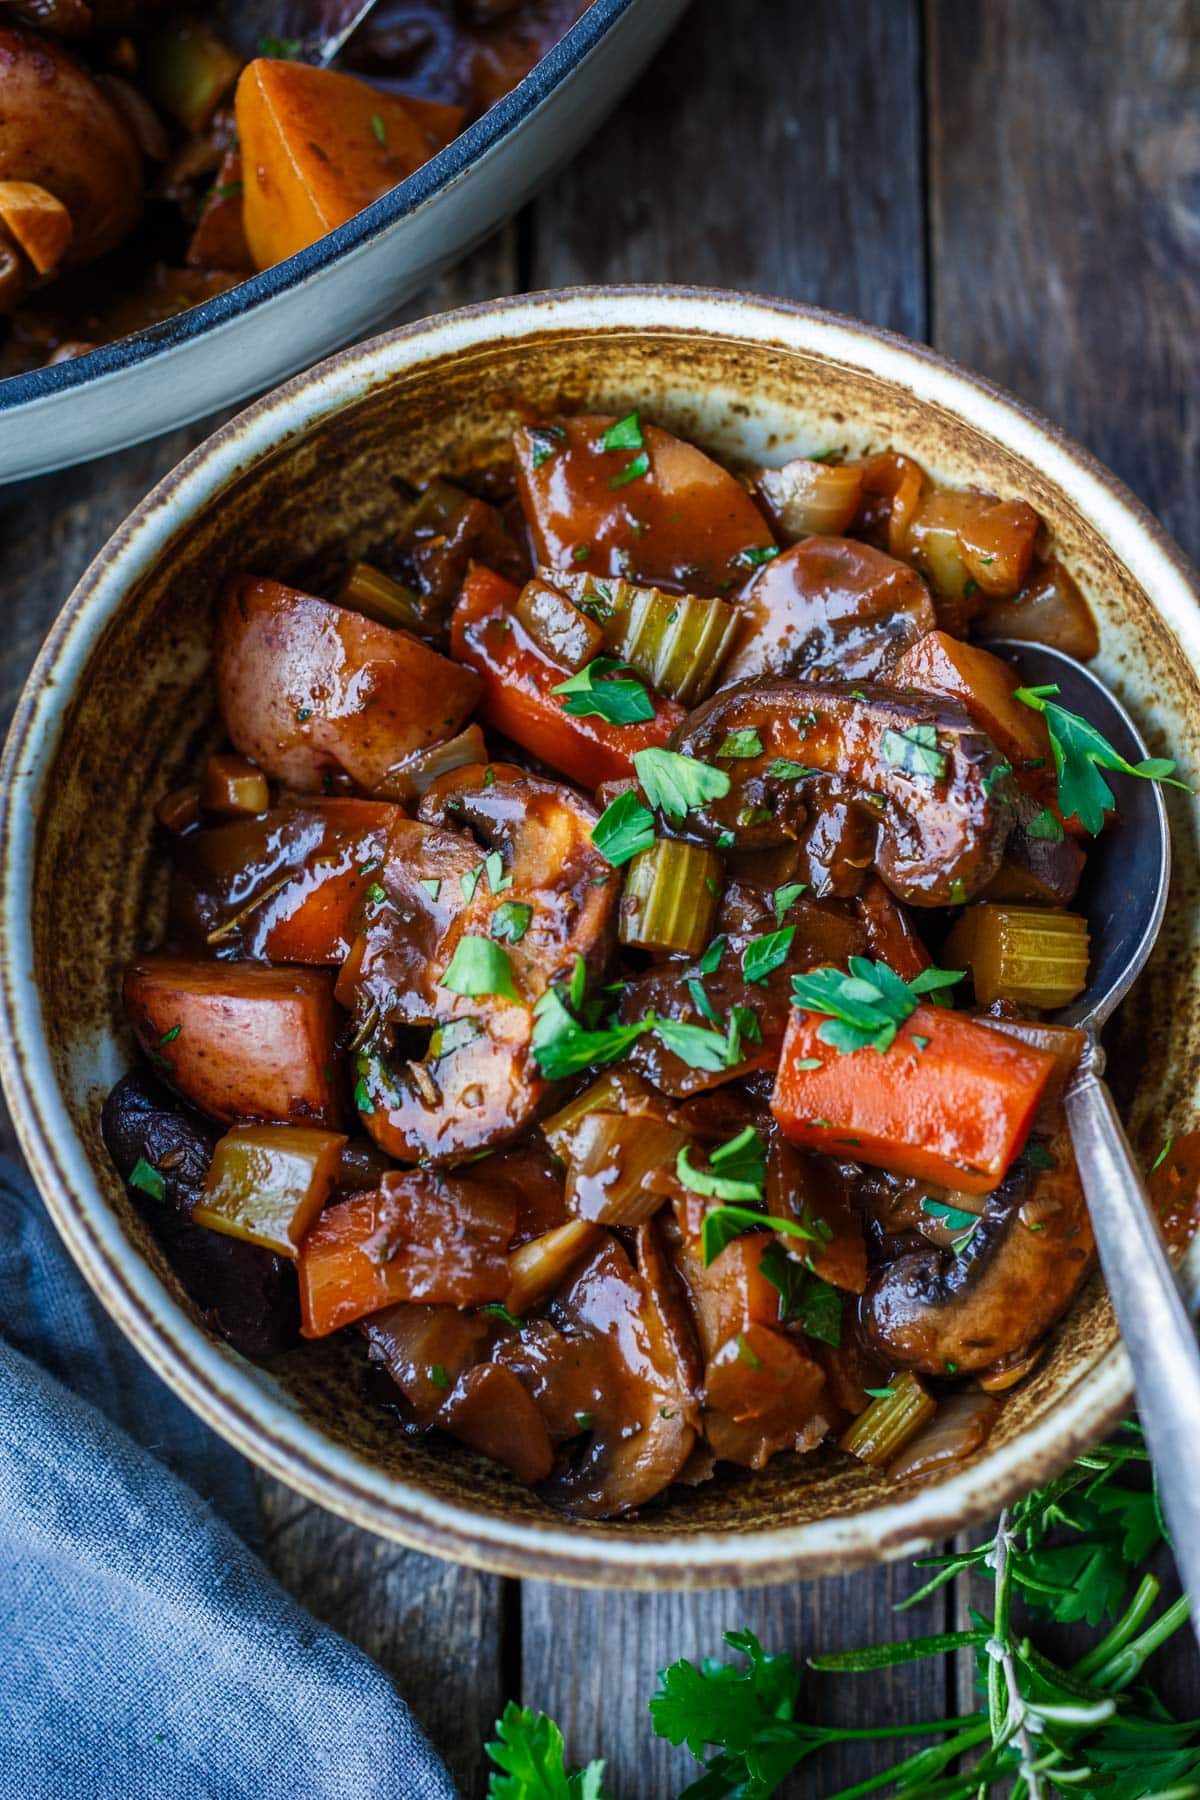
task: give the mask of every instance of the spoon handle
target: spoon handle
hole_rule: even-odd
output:
[[[1102,1074],[1103,1051],[1092,1045],[1065,1096],[1065,1107],[1103,1271],[1134,1378],[1139,1415],[1153,1460],[1177,1569],[1188,1595],[1193,1627],[1200,1640],[1200,1346],[1165,1247],[1146,1188]]]

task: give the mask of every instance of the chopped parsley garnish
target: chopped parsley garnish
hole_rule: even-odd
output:
[[[485,859],[484,866],[489,887],[493,895],[498,895],[513,886],[512,877],[503,874],[503,860],[500,851],[492,851]]]
[[[896,1390],[893,1386],[876,1387],[864,1387],[863,1392],[873,1399],[889,1399],[894,1397]]]
[[[802,882],[795,882],[782,885],[774,890],[772,898],[777,921],[782,923],[783,917],[797,898],[805,891],[807,884]]]
[[[1112,747],[1097,728],[1081,716],[1055,703],[1051,697],[1060,691],[1057,683],[1015,689],[1016,698],[1045,717],[1057,776],[1059,804],[1064,817],[1078,817],[1085,830],[1094,836],[1103,830],[1105,813],[1116,806],[1115,796],[1099,770],[1116,771],[1192,791],[1188,784],[1174,778],[1175,760],[1149,757],[1133,765]]]
[[[574,1016],[557,988],[550,987],[535,1005],[531,1049],[541,1073],[547,1080],[560,1080],[615,1061],[625,1055],[647,1028],[644,1021],[593,1028],[584,1024]]]
[[[979,1222],[978,1215],[925,1196],[921,1202],[921,1211],[930,1219],[943,1225],[950,1233],[962,1234],[952,1239],[952,1246],[957,1255],[965,1245]]]
[[[182,1028],[182,1023],[178,1023],[160,1035],[159,1040],[160,1047],[171,1043],[180,1035]]]
[[[356,1083],[354,1093],[354,1104],[357,1111],[364,1115],[371,1115],[376,1111],[365,1076],[360,1075]]]
[[[914,775],[929,777],[936,780],[944,778],[948,764],[948,757],[937,748],[937,730],[931,723],[915,724],[902,732],[889,728],[884,731],[881,741],[881,751],[885,761]]]
[[[605,431],[602,438],[602,447],[607,451],[627,449],[640,450],[644,445],[638,411],[633,411],[616,422]]]
[[[469,904],[473,899],[483,872],[484,866],[482,863],[460,876],[460,887],[465,901]]]
[[[371,130],[378,143],[382,146],[387,146],[387,131],[382,117],[376,113],[372,113],[370,120]]]
[[[493,910],[491,917],[490,930],[493,939],[504,942],[517,943],[525,936],[532,919],[532,907],[526,903],[508,900]]]
[[[984,777],[983,784],[984,791],[990,798],[994,795],[996,788],[1000,785],[1013,773],[1011,764],[1005,758]]]
[[[586,544],[578,544],[573,547],[571,554],[573,561],[579,563],[585,562],[590,558],[591,552],[591,546]]]
[[[720,964],[726,944],[726,938],[723,934],[714,938],[707,947],[699,960],[698,966],[701,974],[711,974],[716,972]]]
[[[836,1347],[841,1343],[843,1298],[840,1291],[792,1256],[779,1243],[771,1243],[763,1252],[759,1265],[760,1274],[779,1292],[779,1319],[782,1324],[798,1323],[806,1334]]]
[[[1166,1160],[1173,1146],[1174,1138],[1168,1135],[1150,1167],[1150,1173],[1157,1171]]]
[[[639,853],[652,847],[655,841],[654,816],[640,801],[634,788],[621,793],[609,804],[592,829],[591,840],[596,849],[614,866],[621,866]]]
[[[729,733],[715,754],[718,759],[744,759],[757,757],[763,755],[763,746],[758,731],[753,728],[742,728]]]
[[[1033,839],[1054,842],[1062,841],[1065,835],[1061,822],[1049,808],[1045,808],[1024,827],[1026,836]]]
[[[487,938],[465,933],[460,939],[450,963],[437,984],[453,993],[467,996],[494,995],[516,1000],[517,996],[513,983],[511,965],[507,952],[499,945]]]
[[[768,766],[767,775],[774,779],[791,782],[815,775],[822,772],[815,768],[790,759],[776,758]]]
[[[527,428],[527,435],[532,444],[532,466],[535,470],[541,467],[555,452],[566,435],[565,430],[560,424]]]
[[[760,1371],[763,1365],[761,1359],[749,1345],[743,1332],[738,1332],[735,1340],[738,1358],[753,1370]]]
[[[762,935],[749,941],[744,950],[742,960],[743,975],[748,983],[763,983],[771,973],[786,961],[795,935],[795,926],[786,926],[772,933]]]
[[[302,47],[301,38],[264,35],[258,41],[260,54],[268,58],[287,60],[297,57]]]
[[[675,820],[682,820],[686,814],[728,794],[731,784],[730,775],[687,755],[651,746],[635,753],[634,762],[639,780],[649,802]]]
[[[779,556],[780,552],[776,545],[763,547],[751,546],[744,549],[739,553],[737,560],[744,565],[751,568],[758,568],[775,559]]]
[[[609,488],[618,489],[649,474],[650,462],[648,452],[642,450],[618,473],[609,478]]]
[[[440,878],[421,878],[418,883],[430,896],[432,900],[437,901],[442,884]]]
[[[860,957],[848,958],[849,974],[828,966],[793,978],[793,1003],[811,1013],[828,1015],[817,1036],[843,1055],[870,1046],[882,1052],[890,1048],[899,1027],[916,1009],[920,998],[961,981],[963,972],[946,971],[932,967],[920,972],[911,982],[904,980],[885,963]]]
[[[745,1205],[722,1203],[706,1213],[702,1224],[701,1243],[704,1266],[708,1267],[728,1244],[749,1231],[764,1228],[808,1241],[814,1241],[814,1233],[795,1221],[767,1215]]]
[[[598,717],[608,724],[622,725],[650,720],[655,717],[653,701],[641,681],[616,676],[615,672],[627,669],[628,665],[615,658],[597,657],[570,678],[550,689],[554,695],[562,697],[563,711],[573,717]]]
[[[1026,1145],[1022,1154],[1025,1161],[1032,1167],[1039,1170],[1053,1170],[1058,1166],[1053,1154],[1043,1145],[1035,1141],[1030,1141]]]
[[[434,1030],[431,1035],[427,1054],[430,1061],[438,1061],[467,1046],[483,1034],[483,1028],[478,1018],[467,1017],[452,1020]]]
[[[166,1187],[163,1174],[143,1157],[138,1157],[127,1179],[129,1185],[145,1193],[160,1203],[164,1202],[166,1197]]]
[[[488,1303],[477,1309],[483,1314],[493,1318],[517,1331],[523,1331],[525,1321],[515,1316],[500,1303]]]
[[[430,1377],[434,1385],[442,1391],[447,1391],[451,1385],[444,1366],[440,1363],[430,1366]]]

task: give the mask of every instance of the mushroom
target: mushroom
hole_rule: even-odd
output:
[[[865,827],[864,858],[895,894],[915,905],[934,906],[961,903],[980,891],[998,870],[1014,817],[1003,787],[1003,757],[958,703],[940,697],[907,700],[886,687],[763,678],[725,688],[690,715],[671,742],[675,750],[729,771],[728,794],[688,814],[688,830],[708,841],[732,841],[733,848],[761,849],[799,836],[808,822],[849,807]]]
[[[910,645],[938,624],[932,601],[922,577],[908,565],[867,544],[837,536],[810,536],[764,564],[738,606],[742,621],[738,643],[722,677],[727,684],[762,675],[810,675],[817,679],[882,679]]]
[[[130,1195],[187,1294],[209,1324],[246,1356],[265,1359],[295,1345],[299,1321],[294,1265],[255,1245],[192,1223],[192,1213],[202,1198],[205,1178],[220,1128],[169,1095],[149,1076],[139,1071],[125,1076],[109,1094],[100,1123],[104,1142],[120,1176],[127,1182],[139,1163],[145,1163],[162,1181],[161,1199],[145,1186],[128,1186]]]
[[[864,1300],[864,1319],[870,1337],[885,1360],[929,1374],[974,1374],[1023,1355],[1045,1335],[1068,1307],[1090,1270],[1093,1241],[1086,1205],[1067,1137],[1060,1133],[1051,1147],[1055,1167],[1034,1169],[1024,1157],[986,1200],[980,1220],[957,1255],[944,1249],[923,1249],[890,1261],[873,1281]]]
[[[538,563],[552,570],[586,567],[592,576],[618,576],[694,594],[715,595],[744,580],[756,563],[775,554],[774,538],[764,516],[740,482],[698,448],[656,426],[638,422],[635,414],[620,423],[610,416],[587,415],[518,428],[514,435],[520,496]]]
[[[425,794],[418,819],[397,821],[369,905],[365,926],[338,981],[338,998],[354,1012],[359,1028],[360,1109],[366,1127],[382,1148],[402,1160],[451,1161],[514,1138],[534,1119],[546,1089],[531,1055],[533,1007],[555,978],[570,975],[579,955],[594,973],[603,968],[611,948],[619,892],[607,864],[590,842],[596,811],[572,789],[504,763],[468,765],[440,777]],[[465,942],[474,939],[497,985],[509,991],[450,991],[443,979]],[[402,1040],[405,1026],[433,1032],[422,1047]]]
[[[605,1518],[649,1502],[675,1478],[691,1451],[696,1436],[695,1409],[687,1373],[680,1363],[673,1327],[659,1307],[652,1286],[634,1268],[620,1242],[607,1234],[564,1294],[551,1304],[551,1316],[575,1358],[592,1363],[595,1374],[595,1403],[587,1409],[586,1433],[577,1451],[541,1490],[551,1502],[578,1517]]]

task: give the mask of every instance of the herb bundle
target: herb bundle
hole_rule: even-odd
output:
[[[808,1668],[818,1674],[868,1675],[885,1667],[968,1651],[975,1655],[980,1706],[974,1714],[901,1726],[823,1726],[800,1717],[803,1669],[791,1655],[767,1653],[751,1631],[729,1632],[724,1639],[739,1661],[679,1661],[662,1671],[649,1707],[653,1732],[675,1745],[686,1745],[704,1769],[677,1800],[767,1800],[799,1765],[833,1744],[857,1740],[932,1739],[867,1780],[825,1795],[825,1800],[860,1800],[870,1793],[916,1800],[984,1800],[993,1793],[1029,1800],[1069,1794],[1085,1800],[1193,1800],[1200,1795],[1200,1720],[1175,1721],[1142,1676],[1148,1658],[1188,1622],[1186,1598],[1159,1609],[1159,1581],[1140,1567],[1165,1534],[1155,1492],[1128,1476],[1148,1459],[1138,1426],[1128,1422],[1112,1440],[1001,1515],[995,1534],[966,1550],[920,1560],[931,1576],[902,1606],[911,1606],[955,1578],[985,1578],[991,1597],[971,1609],[972,1627],[809,1659]],[[509,1703],[488,1752],[496,1766],[489,1789],[490,1800],[619,1800],[605,1784],[602,1760],[569,1771],[561,1732],[551,1720]],[[1046,1620],[1108,1627],[1083,1654],[1066,1663],[1040,1647],[1032,1633]]]

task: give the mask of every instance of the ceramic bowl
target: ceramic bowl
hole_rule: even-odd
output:
[[[1072,1310],[1039,1369],[1009,1397],[986,1449],[944,1477],[897,1487],[834,1451],[776,1459],[760,1475],[731,1470],[637,1519],[583,1526],[565,1522],[499,1470],[461,1449],[403,1443],[388,1416],[363,1393],[357,1343],[309,1345],[267,1373],[206,1334],[130,1205],[99,1140],[100,1101],[133,1057],[116,998],[123,963],[153,936],[164,888],[151,808],[216,738],[208,666],[211,603],[222,575],[240,567],[316,585],[330,557],[367,546],[396,505],[394,482],[470,469],[502,456],[519,407],[641,411],[734,462],[847,445],[852,453],[889,444],[914,454],[937,480],[1027,498],[1043,517],[1096,612],[1103,641],[1097,667],[1133,711],[1157,755],[1169,748],[1186,771],[1200,771],[1200,611],[1194,574],[1145,510],[1086,454],[1009,398],[915,345],[806,308],[704,291],[618,288],[544,294],[463,309],[347,351],[260,401],[211,438],[148,496],[87,571],[51,634],[20,702],[3,764],[3,1076],[23,1146],[51,1213],[90,1284],[141,1352],[185,1401],[258,1464],[335,1512],[415,1548],[508,1573],[616,1586],[681,1587],[776,1581],[909,1555],[984,1516],[1060,1467],[1114,1424],[1130,1403],[1129,1373],[1098,1281]],[[1111,1038],[1112,1059],[1135,1137],[1145,1146],[1194,1124],[1200,1000],[1193,981],[1199,864],[1196,802],[1171,792],[1177,873],[1161,944]]]
[[[296,255],[193,309],[74,360],[0,381],[0,482],[43,473],[129,446],[258,393],[332,350],[394,320],[400,306],[514,212],[584,142],[638,75],[683,12],[689,0],[593,0],[583,17],[514,89],[437,155],[362,213]]]

